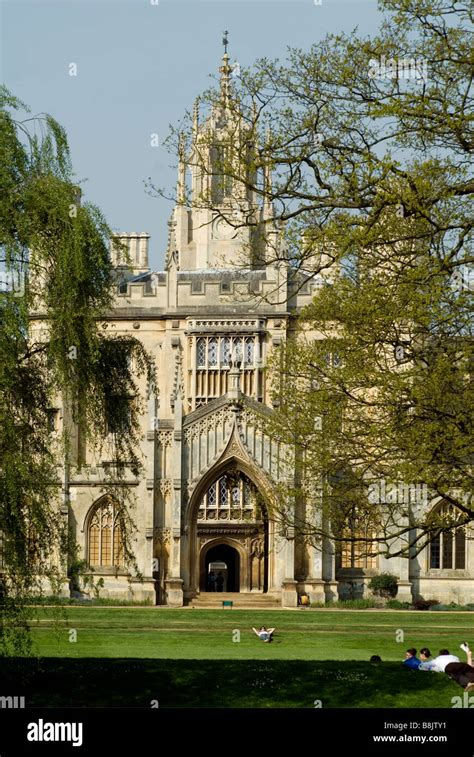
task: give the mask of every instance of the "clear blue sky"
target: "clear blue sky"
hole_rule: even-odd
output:
[[[209,75],[217,72],[222,54],[222,30],[229,29],[229,54],[243,66],[249,66],[258,57],[285,58],[287,46],[307,48],[330,32],[349,31],[358,26],[361,34],[374,34],[379,21],[376,0],[323,0],[320,7],[311,0],[157,0],[90,0],[3,0],[1,7],[1,79],[13,93],[28,104],[34,113],[49,112],[67,129],[76,177],[87,180],[83,186],[84,197],[102,209],[110,225],[117,231],[147,231],[150,235],[150,264],[156,269],[162,268],[171,205],[166,200],[149,198],[142,182],[150,176],[158,186],[172,187],[176,181],[171,157],[163,146],[151,147],[150,134],[157,133],[162,144],[170,123],[177,123],[201,91],[211,85]],[[77,76],[69,76],[69,64],[77,65]]]

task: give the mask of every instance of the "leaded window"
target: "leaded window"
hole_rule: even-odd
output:
[[[219,503],[220,507],[228,507],[228,499],[227,501],[228,492],[227,477],[222,477],[219,481]]]
[[[120,524],[118,511],[112,501],[108,500],[95,507],[94,511],[89,521],[88,532],[88,562],[93,567],[117,567],[123,564],[123,546],[122,529]]]
[[[245,341],[244,361],[246,365],[253,365],[254,361],[254,340],[248,337]]]
[[[377,556],[376,527],[374,518],[358,512],[354,507],[350,513],[343,528],[341,530],[341,535],[343,540],[339,542],[338,553],[338,567],[344,569],[373,569],[377,568]]]
[[[231,341],[230,337],[224,337],[221,342],[222,346],[222,364],[227,367],[230,363],[231,355]]]
[[[218,344],[216,338],[210,338],[208,344],[208,366],[213,367],[217,366],[218,360]]]
[[[451,530],[442,532],[435,536],[430,543],[429,552],[429,565],[430,569],[445,569],[464,570],[466,563],[466,538],[464,528],[458,527]],[[445,519],[451,522],[455,517],[455,511],[452,505],[442,505],[437,510],[437,514],[440,516],[441,520]]]
[[[259,520],[261,516],[258,504],[257,490],[248,477],[241,473],[232,471],[221,477],[209,487],[201,502],[198,516],[198,520],[226,520],[255,522]]]
[[[197,341],[197,367],[204,368],[206,364],[206,340],[203,338],[199,338]]]

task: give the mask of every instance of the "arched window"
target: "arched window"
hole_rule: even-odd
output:
[[[466,539],[464,527],[454,527],[452,530],[443,532],[434,537],[430,543],[429,552],[429,565],[430,569],[456,569],[461,570],[465,569],[466,559]],[[439,516],[441,521],[445,520],[450,523],[456,520],[456,515],[455,508],[451,505],[444,504],[437,507],[435,514]]]
[[[261,519],[262,515],[258,502],[257,489],[248,477],[238,471],[229,471],[211,485],[201,500],[198,516],[198,520],[217,520],[256,521]]]
[[[120,567],[123,563],[123,540],[121,527],[119,521],[117,509],[110,499],[106,499],[96,506],[89,520],[88,531],[88,561],[90,566],[99,568],[106,567]]]

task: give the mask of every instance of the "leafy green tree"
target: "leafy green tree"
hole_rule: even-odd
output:
[[[291,49],[286,63],[264,59],[244,73],[224,103],[222,90],[209,92],[203,101],[233,124],[241,112],[248,137],[245,141],[227,132],[221,174],[247,189],[246,197],[260,198],[274,208],[264,219],[265,261],[288,267],[292,295],[309,280],[318,286],[312,303],[290,327],[286,344],[273,358],[274,400],[279,406],[266,428],[289,448],[289,464],[296,472],[291,482],[281,485],[273,515],[315,542],[329,535],[337,540],[357,542],[370,553],[407,554],[420,550],[443,530],[467,528],[474,518],[473,499],[472,275],[473,255],[473,17],[472,4],[458,0],[380,0],[383,22],[375,38],[360,37],[358,33],[330,35],[307,51]],[[192,133],[185,122],[172,136],[200,172],[207,171],[206,134],[190,148]],[[257,212],[235,213],[238,196],[226,206],[214,202],[210,192],[197,199],[233,224],[263,224]],[[437,512],[428,505],[438,498],[452,506]]]
[[[75,552],[67,529],[68,479],[72,463],[81,466],[81,460],[71,458],[69,434],[72,422],[79,425],[91,450],[101,445],[105,421],[112,425],[115,468],[104,488],[118,501],[122,532],[130,537],[133,527],[130,515],[130,497],[122,481],[126,466],[137,476],[141,465],[137,450],[140,399],[135,377],[144,371],[152,378],[152,363],[138,341],[131,339],[110,338],[98,329],[98,320],[113,304],[114,276],[109,253],[110,230],[98,208],[86,203],[81,205],[79,191],[73,177],[66,135],[63,128],[49,115],[19,118],[26,107],[3,88],[1,92],[0,141],[2,198],[0,202],[0,251],[3,267],[0,301],[0,520],[1,547],[0,590],[2,601],[1,643],[3,651],[29,640],[24,604],[32,594],[38,593],[47,578],[56,589],[68,568],[64,556]],[[64,435],[50,434],[51,412],[60,399],[64,412]],[[129,541],[125,538],[128,563],[134,563]],[[132,373],[130,357],[136,365]]]

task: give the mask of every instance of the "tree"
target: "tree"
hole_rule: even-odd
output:
[[[472,5],[461,0],[380,0],[384,20],[376,38],[361,38],[355,33],[329,36],[309,51],[291,50],[286,64],[261,59],[233,91],[207,92],[205,102],[233,122],[244,119],[246,140],[227,134],[221,173],[273,207],[266,220],[266,262],[286,266],[295,288],[312,279],[321,287],[271,364],[278,407],[267,428],[289,448],[289,462],[296,472],[294,479],[280,488],[274,515],[316,542],[326,535],[341,541],[353,540],[370,552],[397,554],[418,551],[443,530],[467,527],[473,520],[472,266],[473,218],[473,102]],[[203,192],[197,201],[236,225],[261,224],[258,214],[235,196],[228,206],[213,202],[212,193]],[[172,135],[192,165],[206,173],[206,136],[190,147],[192,133],[185,123]],[[427,505],[439,498],[453,507],[438,512]]]
[[[140,404],[135,376],[146,371],[152,378],[152,363],[137,340],[109,338],[98,329],[98,319],[112,306],[114,279],[109,252],[110,230],[98,208],[87,203],[81,205],[78,187],[74,182],[65,130],[49,115],[20,119],[17,114],[27,107],[2,88],[0,130],[2,199],[0,203],[0,252],[4,268],[0,298],[0,516],[1,547],[0,590],[2,597],[1,643],[3,651],[29,641],[25,604],[31,595],[40,592],[45,578],[56,588],[67,568],[63,556],[75,553],[60,506],[69,504],[67,478],[71,465],[69,431],[72,422],[80,425],[90,448],[102,444],[104,422],[113,418],[115,471],[105,488],[119,504],[122,530],[129,538],[133,527],[128,509],[129,495],[120,480],[126,465],[138,476],[141,463],[136,450]],[[65,419],[63,437],[51,433],[51,410],[57,403],[61,395]],[[42,328],[32,328],[31,316],[41,314]],[[129,564],[134,564],[130,544],[126,541],[126,553]],[[130,366],[130,356],[134,356],[135,373]]]

